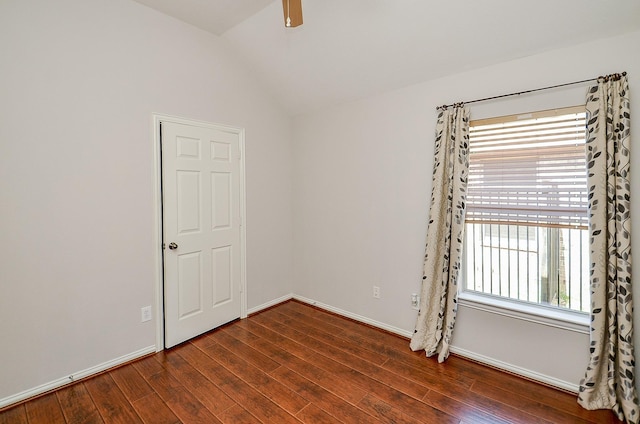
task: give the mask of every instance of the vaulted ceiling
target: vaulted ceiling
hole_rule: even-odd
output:
[[[238,59],[255,71],[255,75],[291,115],[313,112],[337,104],[446,75],[538,53],[543,51],[640,29],[640,0],[542,0],[530,1],[496,0],[455,1],[429,0],[303,0],[304,25],[296,28],[284,28],[281,0],[134,0],[215,34],[227,43]]]

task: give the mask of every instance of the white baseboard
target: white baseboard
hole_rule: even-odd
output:
[[[254,314],[263,310],[284,302],[285,302],[293,298],[295,296],[291,293],[289,293],[289,294],[257,306],[249,309],[247,311],[247,315],[249,315]]]
[[[356,314],[337,308],[331,306],[323,303],[294,294],[293,299],[303,302],[320,308],[358,321],[405,337],[411,337],[412,333],[409,331],[393,326]]]
[[[77,372],[72,374],[24,391],[8,397],[0,399],[0,408],[31,398],[66,385],[73,382],[99,373],[128,362],[156,352],[156,346],[153,345],[103,363]]]
[[[457,347],[451,345],[450,352],[456,355],[505,371],[548,385],[562,389],[574,393],[578,393],[579,387],[577,384],[558,379],[550,376],[533,371],[511,364],[504,362]]]
[[[411,337],[411,332],[377,321],[370,319],[366,317],[343,310],[296,294],[291,293],[281,297],[252,308],[247,311],[248,315],[254,314],[292,299],[335,313],[342,316],[350,318],[355,320],[405,337]]]

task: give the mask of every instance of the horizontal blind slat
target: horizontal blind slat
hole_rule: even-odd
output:
[[[585,112],[546,117],[538,114],[538,118],[500,123],[493,119],[490,125],[475,126],[471,122],[469,142],[469,170],[467,192],[467,221],[478,223],[510,223],[522,225],[551,226],[581,228],[588,226],[585,151]]]

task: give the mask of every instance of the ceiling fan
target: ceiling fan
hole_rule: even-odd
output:
[[[282,0],[284,17],[285,25],[287,28],[292,27],[296,27],[303,24],[301,0]]]

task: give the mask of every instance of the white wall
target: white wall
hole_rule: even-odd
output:
[[[640,95],[640,58],[635,52],[640,44],[640,32],[545,53],[416,85],[307,116],[294,119],[294,275],[297,294],[412,334],[417,313],[410,308],[410,293],[419,291],[431,184],[436,106],[589,78],[620,71],[629,72],[633,110]],[[587,362],[588,336],[479,311],[460,306],[453,344],[460,351],[545,378],[576,385],[583,374]],[[585,103],[586,85],[523,96],[471,106],[472,119]],[[640,198],[632,198],[632,220],[636,228],[640,225]],[[640,351],[640,317],[636,314],[636,349]],[[640,274],[636,272],[634,296],[640,300]],[[635,232],[632,243],[636,253],[640,247],[640,231]],[[381,299],[372,298],[372,285],[381,286]],[[633,148],[632,164],[640,164],[640,151]],[[640,139],[640,125],[633,125],[632,139]]]
[[[154,303],[154,173],[151,114],[155,112],[246,128],[248,308],[255,308],[293,292],[339,309],[412,333],[416,313],[409,306],[409,294],[419,291],[430,185],[436,105],[563,82],[624,70],[630,73],[633,100],[640,89],[640,58],[624,51],[640,44],[640,33],[552,52],[413,86],[295,120],[292,139],[288,119],[215,37],[127,0],[4,0],[0,2],[0,337],[0,403],[15,394],[142,350],[155,344],[155,322],[140,324],[140,307]],[[578,380],[585,361],[586,338],[461,307],[454,346],[565,381]],[[582,92],[562,90],[528,99],[526,107],[582,102]],[[475,118],[521,107],[511,100],[471,108]],[[551,351],[563,340],[552,362],[536,353]],[[640,211],[637,196],[633,198],[633,219],[637,227]],[[381,299],[372,299],[371,286],[381,286]],[[638,163],[640,149],[633,149],[633,163]],[[634,251],[638,251],[640,235],[633,238]]]
[[[154,112],[246,128],[247,248],[248,307],[252,308],[292,292],[291,155],[289,118],[256,84],[252,76],[225,51],[216,37],[128,0],[4,0],[0,2],[0,310],[0,401],[16,394],[155,345],[155,321],[140,324],[140,308],[154,303],[155,278],[154,165],[151,118]]]

